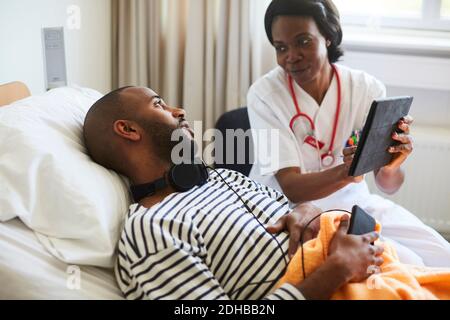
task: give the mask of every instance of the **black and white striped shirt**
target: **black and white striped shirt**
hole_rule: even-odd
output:
[[[285,269],[283,254],[287,261],[288,233],[282,233],[276,236],[281,248],[270,234],[257,222],[256,218],[264,225],[274,223],[282,216],[290,212],[287,198],[277,191],[261,185],[234,171],[219,169],[219,173],[242,198],[254,213],[250,214],[237,196],[222,180],[216,172],[212,172],[206,184],[184,193],[174,193],[149,209],[137,204],[131,206],[119,245],[116,269],[116,277],[120,287],[127,299],[170,299],[174,300],[219,299],[255,300],[260,299],[303,299],[302,294],[294,286],[286,284],[274,291],[277,280],[282,276]]]

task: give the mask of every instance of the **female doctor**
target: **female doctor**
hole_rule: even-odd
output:
[[[373,100],[386,96],[386,90],[382,83],[366,73],[335,64],[343,54],[340,47],[343,36],[338,12],[331,0],[273,0],[266,13],[265,24],[267,35],[276,52],[278,66],[260,79],[250,88],[248,95],[249,116],[252,129],[276,129],[279,136],[279,144],[270,146],[271,150],[263,154],[269,147],[260,145],[266,142],[255,139],[258,162],[254,165],[250,177],[262,183],[283,191],[292,203],[311,201],[318,207],[324,210],[339,208],[349,210],[356,204],[363,208],[383,225],[383,236],[394,244],[402,262],[433,267],[450,266],[450,244],[434,230],[424,224],[410,212],[388,200],[370,193],[363,177],[349,177],[348,172],[356,147],[358,135],[363,126]],[[395,193],[401,186],[405,178],[402,165],[414,149],[409,133],[412,118],[408,116],[397,124],[404,134],[393,134],[392,139],[401,143],[389,150],[393,155],[393,161],[374,173],[377,186],[382,191],[389,194]],[[284,228],[281,222],[269,229],[273,232],[279,232]],[[314,232],[318,230],[318,219],[312,226]],[[312,217],[304,216],[301,225]]]

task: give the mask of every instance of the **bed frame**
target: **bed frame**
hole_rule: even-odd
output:
[[[30,91],[26,85],[24,83],[20,82],[12,82],[2,85],[0,85],[0,107],[10,104],[14,102],[28,97],[31,95]]]

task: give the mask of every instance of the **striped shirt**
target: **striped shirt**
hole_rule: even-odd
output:
[[[219,299],[248,300],[267,299],[304,299],[300,291],[288,283],[275,290],[276,281],[284,274],[288,247],[288,234],[284,232],[276,235],[280,248],[272,235],[267,232],[256,219],[264,225],[275,223],[282,216],[290,212],[287,198],[280,193],[251,180],[237,172],[219,169],[220,174],[247,204],[254,214],[249,213],[243,203],[223,181],[216,172],[211,172],[207,183],[183,193],[174,193],[149,209],[134,203],[130,208],[118,248],[118,257],[116,265],[116,278],[121,289],[127,299],[149,299],[153,300],[166,299],[176,300]]]

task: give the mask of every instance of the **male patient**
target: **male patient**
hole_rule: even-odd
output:
[[[376,265],[381,265],[383,248],[371,245],[378,237],[377,232],[361,236],[346,235],[349,222],[347,215],[342,218],[339,229],[331,242],[329,254],[324,264],[300,283],[287,283],[275,290],[277,281],[284,275],[286,264],[298,247],[299,235],[307,220],[317,215],[318,209],[303,203],[291,212],[286,198],[276,191],[263,186],[236,172],[222,169],[211,173],[206,183],[181,194],[169,186],[131,206],[126,221],[119,245],[116,269],[116,276],[120,287],[127,299],[327,299],[342,286],[347,283],[367,279],[367,270]],[[91,157],[100,164],[128,177],[132,185],[140,185],[161,179],[172,165],[171,155],[175,142],[171,141],[174,130],[183,130],[191,139],[193,134],[185,118],[185,112],[181,109],[169,107],[157,94],[148,88],[127,87],[113,91],[94,104],[87,115],[84,128],[85,142]],[[246,202],[252,213],[248,212],[236,193]],[[235,190],[230,189],[220,176]]]

